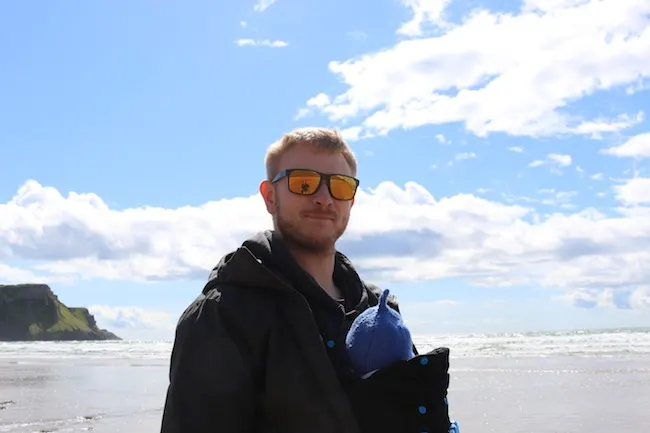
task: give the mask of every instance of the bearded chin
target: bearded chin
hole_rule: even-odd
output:
[[[312,254],[321,254],[326,255],[335,253],[335,244],[345,230],[347,223],[336,231],[333,236],[321,236],[317,231],[308,232],[301,230],[299,221],[294,223],[288,219],[283,218],[282,213],[276,204],[276,212],[274,220],[276,230],[289,247]]]

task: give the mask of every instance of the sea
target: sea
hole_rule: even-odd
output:
[[[450,415],[459,422],[461,433],[650,433],[650,329],[589,330],[537,333],[431,335],[414,336],[420,353],[442,345],[451,348],[451,381],[449,393]],[[0,343],[0,433],[84,432],[105,433],[151,433],[159,431],[167,383],[171,341],[117,341],[113,342],[60,342]]]

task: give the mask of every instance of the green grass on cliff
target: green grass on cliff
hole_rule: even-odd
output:
[[[70,309],[63,304],[55,300],[59,318],[59,320],[55,323],[50,325],[42,322],[33,323],[29,325],[29,332],[33,337],[47,333],[78,331],[89,333],[93,331],[88,322],[83,310],[75,308]]]
[[[58,301],[57,306],[60,318],[58,322],[46,329],[45,332],[60,332],[73,331],[92,332],[92,330],[82,311],[78,309],[71,310]]]
[[[118,336],[98,327],[94,318],[86,308],[68,307],[62,303],[47,285],[39,284],[5,285],[0,284],[0,341],[59,340],[100,340],[111,339],[120,340]]]
[[[72,308],[68,307],[68,310],[71,312],[73,316],[88,326],[90,325],[87,320],[85,313],[85,309],[83,308]]]

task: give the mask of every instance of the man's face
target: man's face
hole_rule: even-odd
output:
[[[285,177],[273,184],[267,181],[263,182],[260,189],[265,201],[267,210],[273,217],[276,228],[288,244],[306,251],[328,253],[334,251],[335,243],[344,232],[348,224],[353,201],[343,201],[334,199],[330,194],[326,183],[323,182],[317,192],[311,195],[299,195],[289,191],[287,183],[289,179]],[[338,153],[318,152],[310,144],[301,144],[294,147],[282,156],[277,172],[287,169],[310,169],[326,174],[339,174],[352,176],[353,174],[343,155]]]

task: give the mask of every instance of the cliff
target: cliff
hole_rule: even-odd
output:
[[[99,329],[94,318],[86,308],[70,308],[63,304],[46,284],[21,284],[19,285],[0,285],[0,341],[25,341],[120,340],[115,334],[103,329]]]

